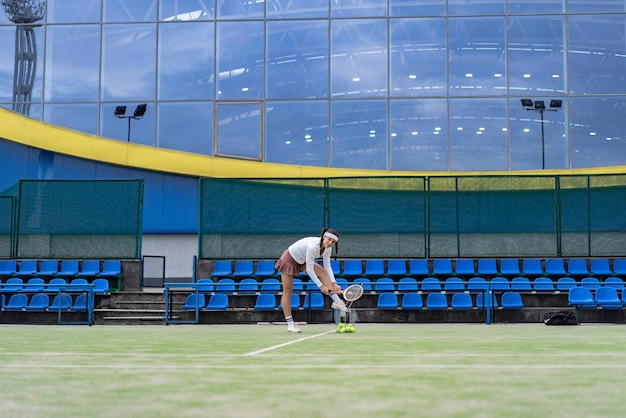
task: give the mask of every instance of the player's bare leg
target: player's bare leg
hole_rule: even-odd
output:
[[[281,304],[282,302],[282,308],[288,327],[288,332],[298,333],[302,331],[295,325],[292,316],[291,302],[291,298],[293,291],[293,276],[288,275],[281,273],[282,291]]]

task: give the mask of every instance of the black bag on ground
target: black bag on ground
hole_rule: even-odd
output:
[[[578,325],[578,321],[576,317],[575,312],[570,310],[563,310],[565,311],[547,312],[544,316],[544,325]]]

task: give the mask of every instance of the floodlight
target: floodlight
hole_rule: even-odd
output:
[[[523,107],[533,107],[533,101],[530,99],[521,99],[521,103]]]
[[[118,106],[115,108],[114,115],[118,117],[119,117],[124,115],[126,111],[126,106]]]
[[[543,110],[547,107],[545,107],[545,102],[543,101],[535,101],[534,104],[534,108],[538,110]]]
[[[145,113],[147,108],[147,104],[144,103],[137,106],[134,112],[133,117],[135,118],[139,118],[143,117]]]
[[[551,108],[561,108],[562,106],[562,100],[558,100],[555,99],[551,100],[550,105]]]

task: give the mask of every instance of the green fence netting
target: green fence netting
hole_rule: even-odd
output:
[[[15,208],[16,212],[11,232],[14,245],[9,258],[97,258],[101,259],[116,258],[139,259],[141,254],[141,241],[143,202],[143,180],[57,181],[53,180],[23,180],[18,183]],[[4,224],[6,217],[0,206],[0,229]]]
[[[626,236],[626,175],[570,176],[491,176],[348,178],[290,180],[200,179],[200,211],[199,258],[210,259],[277,258],[291,242],[305,235],[318,235],[324,226],[331,226],[341,233],[339,257],[373,258],[458,257],[500,257],[619,256],[624,254],[623,243]]]

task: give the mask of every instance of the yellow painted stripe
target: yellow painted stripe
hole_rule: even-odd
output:
[[[453,172],[393,171],[325,168],[258,162],[235,159],[213,157],[134,144],[95,136],[37,121],[4,109],[0,108],[0,137],[24,145],[84,159],[134,168],[199,177],[234,178],[317,178],[340,177],[403,176],[460,176],[483,175],[555,175],[578,174],[626,174],[626,166],[578,170],[547,170],[504,172]]]

